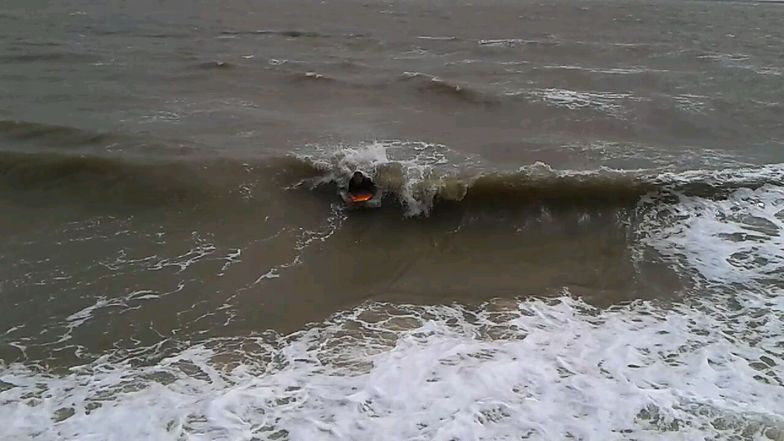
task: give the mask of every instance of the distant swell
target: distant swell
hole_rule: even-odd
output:
[[[40,141],[55,144],[58,146],[82,146],[86,144],[96,144],[108,142],[113,138],[111,135],[84,130],[72,127],[44,124],[31,122],[21,121],[0,120],[0,141],[4,138],[19,141]]]
[[[83,157],[44,153],[36,154],[2,153],[0,157],[0,187],[8,197],[24,196],[32,192],[54,193],[58,195],[51,203],[74,203],[78,204],[96,202],[104,204],[165,205],[186,200],[196,201],[205,195],[205,187],[196,181],[190,181],[184,171],[191,168],[183,166],[173,167],[168,164],[162,165],[136,164],[99,157]]]
[[[313,32],[297,30],[273,30],[262,29],[258,30],[236,31],[229,30],[220,32],[223,35],[272,35],[290,38],[327,38],[329,35]]]
[[[87,54],[60,52],[48,52],[44,53],[40,53],[10,54],[0,55],[0,63],[21,63],[44,62],[50,63],[54,62],[69,63],[86,63],[99,61],[100,57],[95,55]]]
[[[260,29],[256,30],[230,30],[222,31],[220,35],[231,36],[245,35],[256,36],[276,36],[286,38],[308,38],[312,39],[321,38],[335,38],[358,39],[366,39],[370,37],[368,34],[361,33],[335,34],[330,34],[293,29],[282,29],[278,30],[274,29]]]
[[[51,152],[57,154],[74,153],[78,152],[86,155],[93,156],[109,153],[120,153],[132,156],[173,157],[181,158],[186,155],[197,153],[201,147],[196,145],[183,145],[182,143],[152,138],[148,135],[138,135],[115,132],[99,132],[75,127],[16,120],[0,120],[0,152],[5,151],[36,153]]]
[[[179,210],[222,212],[229,207],[252,211],[265,199],[283,192],[287,182],[293,182],[312,176],[313,170],[297,162],[285,158],[273,163],[255,165],[229,160],[194,161],[161,159],[149,161],[113,158],[105,156],[81,156],[42,152],[33,154],[6,152],[0,152],[0,197],[29,203],[39,197],[48,205],[72,204],[110,210],[129,210],[136,211],[146,208],[175,208]],[[284,172],[285,176],[282,181],[273,175]]]
[[[504,99],[514,101],[506,97],[495,96],[478,91],[467,85],[456,83],[423,73],[407,72],[400,77],[374,82],[363,83],[313,71],[284,71],[290,80],[296,82],[308,82],[315,85],[319,84],[349,89],[382,91],[386,93],[391,93],[415,96],[429,100],[437,99],[455,101],[465,104],[476,105],[490,105],[499,104]],[[342,63],[340,69],[358,69],[358,65],[350,63]]]
[[[402,84],[413,85],[419,92],[432,95],[450,97],[461,101],[473,103],[488,104],[495,103],[497,99],[483,94],[464,85],[449,82],[438,77],[416,72],[407,72],[401,79]]]

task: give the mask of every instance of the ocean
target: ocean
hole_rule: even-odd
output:
[[[0,440],[443,440],[784,440],[784,13],[779,2],[664,0],[271,0],[5,1],[0,4]],[[372,176],[381,191],[382,208],[352,211],[337,194],[355,169]]]

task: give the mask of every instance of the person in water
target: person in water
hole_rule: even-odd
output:
[[[377,188],[374,182],[360,171],[355,171],[351,178],[349,182],[348,188],[348,192],[354,194],[366,193],[370,193],[374,194],[376,192]]]

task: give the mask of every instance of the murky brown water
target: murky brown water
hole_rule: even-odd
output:
[[[784,8],[778,3],[668,1],[648,2],[596,1],[299,1],[36,2],[9,0],[0,5],[0,369],[0,393],[14,393],[11,366],[44,365],[55,370],[114,359],[151,366],[190,345],[298,332],[337,314],[360,314],[367,306],[375,324],[403,314],[408,319],[383,329],[393,334],[447,313],[430,310],[455,304],[492,312],[524,299],[580,297],[578,323],[627,305],[676,305],[729,292],[774,293],[780,286],[779,205],[784,139]],[[382,209],[347,211],[336,190],[356,167],[374,175],[385,195]],[[375,331],[338,321],[359,345]],[[544,301],[522,317],[555,317],[561,314]],[[77,419],[68,417],[38,435],[45,439]],[[763,309],[778,321],[781,312],[770,300]],[[764,427],[779,427],[781,414],[769,414]],[[420,427],[399,439],[435,435]],[[232,362],[254,352],[246,348],[233,353]],[[637,338],[632,330],[620,327],[619,338]],[[34,433],[15,426],[11,439]],[[285,438],[306,439],[287,426]],[[212,433],[195,425],[182,433]],[[451,439],[478,439],[474,431]],[[139,352],[152,351],[144,362],[135,358]],[[79,439],[80,429],[61,436]]]

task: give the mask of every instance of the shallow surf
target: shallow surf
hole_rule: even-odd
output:
[[[782,324],[784,198],[781,5],[743,2],[493,1],[473,2],[288,1],[284,3],[222,2],[220,9],[188,0],[117,2],[52,2],[31,12],[29,1],[7,0],[0,5],[0,295],[0,440],[396,440],[627,439],[784,440]],[[385,198],[378,210],[347,210],[338,190],[357,168],[374,178]]]

